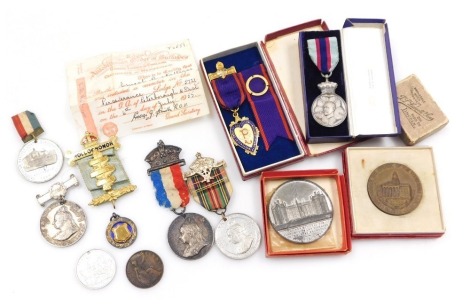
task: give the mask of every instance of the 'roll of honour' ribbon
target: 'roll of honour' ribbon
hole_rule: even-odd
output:
[[[239,73],[238,74],[245,84],[248,100],[254,113],[266,150],[268,150],[277,137],[282,137],[293,140],[293,137],[291,133],[281,105],[277,96],[271,84],[269,77],[263,64],[260,64],[249,68]]]

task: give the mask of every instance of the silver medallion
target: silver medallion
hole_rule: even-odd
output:
[[[116,263],[113,257],[108,253],[102,250],[94,249],[87,252],[81,256],[77,264],[76,273],[79,280],[86,288],[93,289],[101,289],[110,283],[114,277],[116,272]]]
[[[318,185],[311,181],[305,180],[291,180],[284,183],[277,188],[270,199],[268,211],[269,215],[269,219],[273,227],[279,235],[288,240],[297,243],[308,243],[316,241],[324,235],[330,227],[333,217],[333,212],[332,203],[327,193]]]
[[[314,100],[311,108],[311,112],[313,117],[316,122],[322,126],[327,127],[335,127],[341,124],[346,119],[347,115],[347,106],[345,101],[339,95],[335,94],[335,90],[337,87],[337,83],[328,81],[318,84],[318,88],[321,90],[321,94]]]
[[[75,244],[84,235],[86,228],[86,216],[84,211],[80,206],[73,202],[65,200],[64,197],[68,188],[79,184],[74,174],[69,179],[63,183],[54,183],[48,192],[42,195],[36,195],[38,201],[42,206],[51,200],[55,201],[44,210],[40,220],[40,230],[43,237],[50,243],[59,247],[66,247]]]
[[[40,183],[48,181],[55,177],[61,169],[63,164],[63,155],[61,150],[54,142],[44,139],[36,139],[25,144],[19,154],[17,162],[20,173],[30,182]]]
[[[122,217],[114,213],[113,213],[109,223],[106,229],[106,237],[109,243],[115,247],[120,248],[125,248],[133,244],[136,239],[137,235],[137,228],[134,222],[128,218]]]
[[[225,218],[220,221],[215,230],[215,243],[222,253],[228,257],[234,259],[244,259],[254,254],[259,248],[261,240],[261,232],[259,227],[255,221],[245,214],[236,213],[225,216]]]
[[[208,253],[213,243],[213,232],[210,224],[205,217],[194,213],[185,213],[178,216],[171,224],[168,231],[168,241],[171,248],[175,254],[184,259],[194,260],[202,257]]]

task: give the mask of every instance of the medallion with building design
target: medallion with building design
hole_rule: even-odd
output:
[[[408,214],[417,208],[421,200],[423,193],[422,186],[419,178],[415,172],[406,165],[398,163],[386,163],[376,168],[371,174],[368,180],[367,187],[369,196],[373,204],[380,210],[385,213],[398,216]]]
[[[297,243],[310,243],[315,241],[322,237],[329,229],[333,218],[332,203],[328,195],[320,186],[313,182],[308,180],[290,180],[279,186],[274,192],[270,200],[268,210],[270,222],[277,233],[287,240]]]

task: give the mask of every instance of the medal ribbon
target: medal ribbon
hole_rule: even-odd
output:
[[[151,172],[150,174],[155,190],[156,199],[160,206],[167,208],[177,209],[181,207],[185,207],[189,202],[189,192],[184,180],[180,165],[174,164]]]
[[[334,70],[339,61],[339,53],[337,39],[336,37],[327,37],[321,38],[307,40],[308,49],[310,57],[317,67],[318,67],[322,74],[327,75]]]
[[[226,208],[230,199],[231,194],[226,185],[228,178],[224,167],[214,167],[211,171],[211,178],[210,182],[206,182],[204,178],[197,174],[192,176],[187,180],[188,188],[196,193],[199,202],[206,210],[215,211]]]
[[[263,92],[268,87],[267,92],[260,96],[247,94],[249,102],[251,106],[266,149],[267,151],[277,137],[284,137],[293,141],[293,137],[291,133],[279,101],[270,81],[267,85],[261,78],[254,78],[249,83],[250,90],[256,93]],[[264,76],[265,80],[269,80],[264,64],[259,64],[243,71],[239,73],[240,76],[245,83],[251,77],[257,75]]]
[[[39,122],[35,114],[29,111],[25,111],[13,116],[12,117],[13,122],[15,127],[23,142],[25,143],[37,137],[44,132],[44,131]]]
[[[212,80],[211,84],[217,99],[219,103],[223,108],[228,110],[235,111],[245,100],[245,94],[243,84],[238,75],[236,74],[230,74],[224,78],[220,78]]]

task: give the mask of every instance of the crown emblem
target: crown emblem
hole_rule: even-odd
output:
[[[153,171],[176,164],[185,165],[185,159],[180,159],[179,155],[181,151],[181,148],[171,145],[165,145],[163,141],[160,140],[157,147],[155,148],[146,156],[145,161],[149,163],[151,167],[147,171],[149,175]]]

